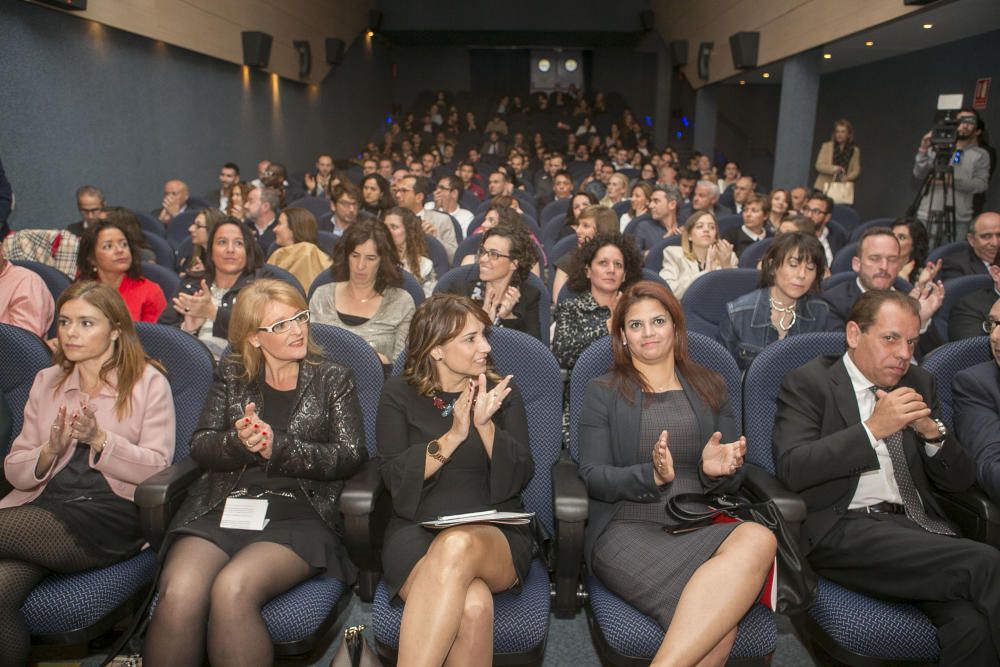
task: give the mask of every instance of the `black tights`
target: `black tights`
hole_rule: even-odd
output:
[[[62,523],[46,510],[29,505],[0,510],[0,648],[0,667],[27,665],[30,649],[30,634],[21,611],[22,605],[34,587],[51,572],[70,573],[110,564],[110,559],[95,558],[80,547]]]
[[[231,560],[227,553],[211,542],[198,537],[185,536],[179,538],[169,550],[160,580],[158,601],[146,638],[143,650],[144,663],[151,667],[163,665],[197,667],[203,663],[206,644],[210,663],[215,667],[226,665],[271,665],[273,661],[273,644],[259,610],[269,601],[312,575],[310,566],[286,546],[267,542],[254,543],[242,548]]]

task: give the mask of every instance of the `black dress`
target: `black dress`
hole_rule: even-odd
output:
[[[220,524],[225,504],[220,504],[208,513],[172,531],[174,536],[190,535],[203,538],[215,544],[231,557],[250,544],[260,542],[278,543],[287,546],[311,567],[314,574],[323,573],[327,576],[349,582],[353,580],[354,573],[341,566],[342,558],[336,537],[305,498],[296,478],[268,474],[265,470],[266,460],[260,457],[254,463],[246,466],[235,489],[229,497],[260,498],[268,500],[267,525],[261,531],[222,528]],[[297,390],[279,391],[264,383],[260,388],[264,399],[258,407],[260,418],[274,429],[276,438],[282,438],[287,432]]]
[[[451,460],[429,479],[423,479],[427,443],[445,434],[451,428],[453,417],[443,417],[430,397],[422,396],[400,376],[386,381],[378,411],[378,445],[381,474],[392,496],[394,512],[386,531],[383,549],[384,576],[393,597],[399,591],[413,567],[426,552],[438,532],[421,526],[420,522],[448,515],[494,508],[503,511],[523,511],[520,493],[534,473],[522,398],[515,386],[493,418],[496,429],[492,458],[488,457],[477,431],[471,425],[469,437],[455,450]],[[508,541],[519,583],[525,580],[536,551],[531,525],[497,526]],[[446,405],[460,394],[438,393]]]

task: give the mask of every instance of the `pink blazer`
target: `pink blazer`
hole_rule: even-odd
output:
[[[97,397],[88,398],[96,414],[99,426],[108,433],[108,442],[100,456],[90,450],[89,465],[102,473],[112,490],[122,498],[133,501],[136,485],[172,463],[175,441],[175,421],[174,406],[169,384],[165,376],[152,366],[148,365],[132,392],[131,413],[123,421],[117,418],[114,411],[115,393],[106,386]],[[5,476],[15,488],[0,501],[0,508],[18,506],[31,501],[40,495],[48,481],[70,462],[77,440],[73,441],[43,478],[35,477],[35,466],[60,406],[65,405],[69,414],[78,408],[85,395],[81,390],[78,370],[74,369],[61,387],[55,387],[65,371],[55,366],[39,371],[34,381],[24,413],[24,426],[4,461]]]

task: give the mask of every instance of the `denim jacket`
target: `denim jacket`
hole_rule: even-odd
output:
[[[778,332],[771,322],[769,295],[770,288],[760,288],[726,304],[726,315],[720,324],[720,340],[734,357],[741,369],[746,369],[763,348],[779,339]],[[826,331],[829,306],[820,296],[805,295],[796,302],[796,321],[786,335]]]

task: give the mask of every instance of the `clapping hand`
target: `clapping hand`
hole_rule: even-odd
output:
[[[215,320],[217,313],[217,308],[211,299],[211,292],[205,280],[202,278],[200,289],[193,294],[180,293],[171,301],[175,310],[184,317],[184,330],[191,331],[200,328],[207,319]]]
[[[257,453],[266,459],[270,459],[272,454],[271,445],[273,441],[273,431],[270,426],[259,418],[254,402],[250,402],[245,407],[243,416],[234,423],[238,438],[251,453]]]
[[[725,444],[721,443],[722,432],[715,432],[704,448],[702,454],[702,471],[710,477],[720,477],[734,474],[743,464],[746,451],[746,438],[741,436],[737,441]]]
[[[513,376],[509,374],[491,390],[487,391],[487,383],[485,374],[480,374],[478,380],[478,390],[474,401],[473,420],[477,430],[491,423],[493,415],[498,411],[504,399],[511,391],[509,384]]]
[[[668,430],[662,430],[659,438],[654,446],[652,455],[654,480],[657,485],[661,486],[672,481],[675,477],[674,467],[671,453],[668,446]]]
[[[509,318],[513,309],[519,301],[520,295],[520,291],[517,287],[509,286],[505,291],[498,305],[497,315],[502,319]]]
[[[455,400],[452,406],[452,416],[453,420],[450,432],[454,437],[457,442],[463,442],[468,437],[475,390],[474,381],[469,379],[464,390]]]
[[[94,411],[85,401],[81,401],[80,408],[72,414],[69,424],[70,435],[80,442],[89,444],[93,448],[103,445],[106,435],[100,428]]]
[[[44,447],[45,452],[53,457],[58,458],[68,448],[73,437],[68,421],[66,408],[65,405],[58,409],[56,417],[51,426],[49,438]]]
[[[935,262],[927,262],[926,266],[921,271],[915,286],[921,288],[925,288],[928,284],[933,283],[941,268],[943,260],[939,259]]]
[[[944,296],[944,288],[942,282],[930,282],[924,287],[917,286],[911,291],[910,296],[916,299],[919,304],[920,321],[922,326],[926,324],[943,304]]]

